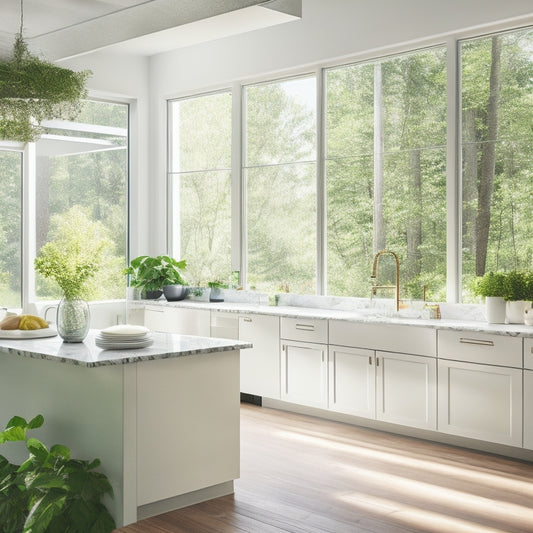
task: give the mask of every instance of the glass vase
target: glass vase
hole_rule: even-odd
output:
[[[57,310],[57,330],[60,337],[66,342],[72,343],[83,342],[88,333],[90,320],[90,313],[88,303],[84,300],[80,298],[69,298],[63,297],[60,301]]]

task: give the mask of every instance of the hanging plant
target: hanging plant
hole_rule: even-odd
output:
[[[85,85],[87,78],[91,75],[90,71],[75,72],[58,66],[30,54],[28,47],[22,36],[22,1],[21,3],[21,24],[20,33],[16,36],[12,58],[5,61],[0,61],[0,139],[24,142],[35,141],[43,131],[40,123],[44,120],[58,119],[75,120],[87,95]]]

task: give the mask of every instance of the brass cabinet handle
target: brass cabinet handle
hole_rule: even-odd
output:
[[[460,338],[460,343],[477,345],[488,346],[494,346],[494,342],[489,340],[476,339],[468,338]]]

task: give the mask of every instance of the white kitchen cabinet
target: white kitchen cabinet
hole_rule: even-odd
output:
[[[281,400],[311,407],[328,408],[328,364],[327,360],[328,324],[326,320],[303,318],[296,318],[282,317],[280,322],[281,334]]]
[[[280,399],[280,370],[279,337],[280,328],[279,317],[254,314],[239,315],[238,331],[239,339],[253,344],[253,348],[241,351],[240,374],[241,392],[254,395],[276,399]]]
[[[437,396],[437,388],[436,359],[432,357],[386,352],[376,352],[375,364],[376,374],[376,419],[417,428],[436,430]]]
[[[523,447],[529,449],[533,449],[533,370],[524,370],[523,379],[523,435]]]
[[[522,405],[523,397],[522,342],[522,338],[463,331],[438,331],[438,430],[446,433],[514,446],[522,446]]]
[[[328,406],[330,410],[367,418],[375,418],[376,414],[375,405],[376,390],[375,357],[374,351],[370,350],[330,345],[328,356],[328,393],[329,397]]]
[[[533,370],[533,338],[523,338],[523,367],[526,369]]]
[[[438,431],[491,442],[516,446],[522,446],[522,369],[458,361],[440,360],[438,364],[439,379],[438,384]]]
[[[327,345],[287,340],[281,339],[281,400],[311,407],[326,408],[328,404],[327,385]]]
[[[147,305],[145,309],[144,320],[144,325],[152,331],[190,335],[210,337],[210,311],[207,309],[200,309],[154,306]]]

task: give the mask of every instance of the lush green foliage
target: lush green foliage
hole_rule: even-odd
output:
[[[59,229],[55,240],[47,242],[41,249],[34,262],[35,270],[45,278],[53,280],[59,287],[66,298],[85,297],[89,295],[87,283],[99,270],[103,251],[106,245],[106,240],[100,235],[87,231],[92,224],[80,209],[73,209],[65,221],[67,223]],[[91,241],[88,237],[92,237]]]
[[[503,294],[504,299],[508,301],[533,301],[533,271],[510,271],[505,274],[503,285],[504,289]]]
[[[130,266],[122,271],[126,275],[130,275],[130,284],[145,291],[150,291],[161,290],[164,285],[187,285],[182,276],[182,272],[186,267],[186,260],[178,261],[166,255],[161,255],[156,257],[144,256],[140,256],[130,261]]]
[[[504,297],[504,289],[505,273],[499,272],[495,273],[489,272],[483,276],[475,279],[472,289],[474,294],[483,297]]]
[[[0,152],[0,204],[2,208],[0,212],[0,301],[2,306],[21,307],[21,274],[20,270],[21,260],[21,248],[22,216],[20,207],[22,190],[21,184],[22,164],[21,154],[14,152]]]
[[[13,57],[9,60],[0,62],[0,138],[14,141],[27,142],[34,141],[43,131],[39,124],[46,119],[56,119],[73,120],[81,110],[83,100],[86,96],[85,83],[90,71],[75,72],[30,55],[26,44],[19,33],[15,41]]]
[[[506,272],[489,272],[482,276],[475,279],[472,289],[474,294],[485,297],[490,296],[497,296],[502,297],[508,301],[533,301],[533,271],[518,271],[515,270]]]
[[[98,459],[91,461],[72,459],[70,450],[65,446],[57,444],[48,449],[42,442],[35,438],[27,438],[27,431],[41,427],[44,421],[41,414],[27,422],[23,417],[15,416],[8,422],[4,431],[0,432],[0,444],[6,442],[24,441],[29,452],[29,458],[20,465],[10,463],[4,456],[0,455],[0,533],[110,533],[116,526],[112,517],[101,500],[106,495],[113,496],[112,488],[106,476],[94,470],[101,464]]]

